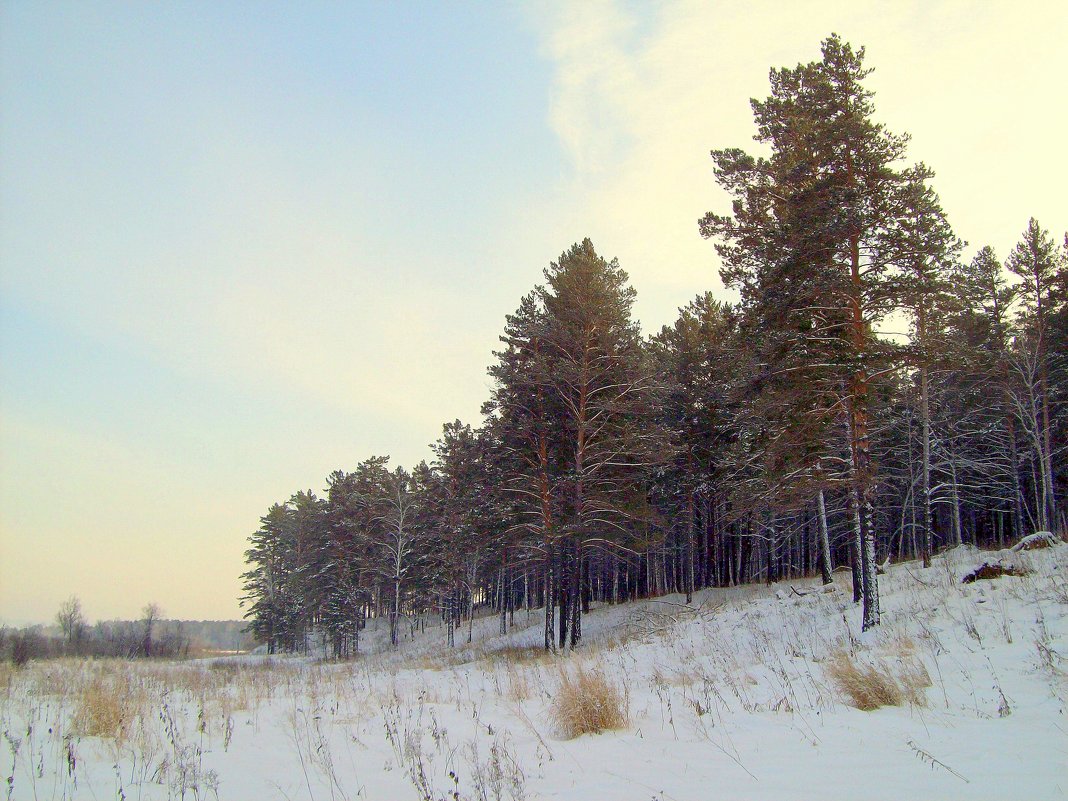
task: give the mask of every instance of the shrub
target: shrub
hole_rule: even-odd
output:
[[[31,626],[10,635],[11,645],[10,657],[13,664],[17,667],[21,667],[31,660],[36,660],[48,658],[52,656],[50,645],[50,640],[42,635],[39,626]]]
[[[840,652],[829,661],[826,672],[838,691],[846,697],[851,705],[863,711],[870,711],[883,706],[899,706],[906,702],[921,706],[926,702],[924,689],[931,685],[931,679],[924,665],[914,657],[903,656],[893,663],[866,664],[857,662],[848,653]]]
[[[22,667],[31,659],[32,644],[30,639],[30,635],[24,633],[15,636],[13,643],[11,661],[15,667]]]
[[[600,733],[606,730],[626,728],[629,721],[629,700],[626,693],[608,679],[603,672],[579,666],[572,670],[561,669],[559,682],[550,710],[550,718],[559,735],[565,739],[572,739],[586,733]]]

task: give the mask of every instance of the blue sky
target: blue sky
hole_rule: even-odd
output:
[[[301,488],[320,489],[328,472],[385,452],[407,466],[422,458],[447,419],[475,420],[488,386],[485,371],[504,321],[550,260],[585,235],[630,272],[640,295],[636,309],[648,332],[671,320],[677,307],[718,282],[713,248],[696,235],[696,218],[725,204],[711,177],[710,148],[747,144],[753,132],[748,97],[766,95],[768,69],[818,57],[819,40],[833,30],[867,48],[877,109],[891,129],[913,133],[912,157],[930,164],[951,220],[975,248],[989,242],[1005,255],[1032,214],[1057,233],[1067,225],[1064,102],[1066,13],[1047,3],[612,3],[20,3],[0,0],[0,621],[45,620],[73,592],[91,619],[132,615],[151,600],[176,617],[234,617],[245,538],[270,504]]]

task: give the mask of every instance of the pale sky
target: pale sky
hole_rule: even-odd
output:
[[[768,69],[819,59],[819,41],[834,31],[866,51],[878,118],[893,131],[912,133],[910,160],[926,162],[968,258],[985,243],[1005,257],[1033,215],[1059,239],[1068,225],[1067,11],[1064,2],[853,2],[293,3],[0,2],[0,623],[48,621],[66,596],[78,595],[89,618],[134,617],[151,600],[174,618],[235,618],[246,539],[270,505],[379,453],[407,467],[426,457],[446,420],[475,422],[489,386],[485,371],[505,320],[551,260],[585,236],[627,270],[638,293],[636,311],[647,333],[658,329],[698,292],[720,288],[713,245],[698,237],[697,218],[729,207],[712,176],[711,148],[752,145],[750,98],[768,95]]]

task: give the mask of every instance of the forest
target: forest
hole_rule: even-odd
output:
[[[1068,467],[1068,234],[1052,233],[1022,211],[1020,240],[1008,254],[957,238],[935,192],[933,169],[907,161],[909,138],[878,123],[863,51],[831,35],[816,62],[770,71],[770,95],[752,102],[757,150],[713,149],[715,177],[732,206],[699,219],[698,234],[714,243],[733,302],[704,293],[683,306],[675,323],[646,338],[631,315],[635,294],[622,265],[601,255],[588,238],[566,249],[506,319],[480,421],[445,423],[428,462],[406,469],[376,455],[328,475],[324,492],[302,490],[268,508],[248,543],[242,599],[250,629],[271,653],[322,646],[338,658],[356,653],[367,621],[383,621],[393,645],[432,624],[443,627],[447,646],[470,634],[477,616],[497,615],[504,634],[517,610],[543,609],[545,649],[576,648],[590,606],[742,584],[848,571],[864,630],[880,624],[879,575],[887,561],[918,559],[927,567],[936,551],[965,543],[999,547],[1035,531],[1065,532]]]

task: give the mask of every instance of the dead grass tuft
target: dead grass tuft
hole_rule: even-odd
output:
[[[607,730],[626,728],[629,723],[629,699],[627,693],[615,684],[601,671],[579,665],[570,670],[561,667],[559,681],[550,710],[550,718],[559,736],[569,740],[587,733],[600,733]]]
[[[474,660],[469,649],[458,650],[434,654],[422,654],[403,659],[397,664],[401,667],[410,670],[420,670],[442,672],[468,664]]]
[[[484,658],[492,663],[501,662],[512,665],[533,664],[546,664],[558,658],[556,654],[540,646],[524,646],[511,645],[485,652]]]
[[[236,677],[242,671],[243,667],[241,663],[234,659],[222,658],[217,658],[207,662],[207,668],[211,671]]]
[[[901,657],[893,662],[868,663],[858,662],[845,652],[838,652],[828,663],[825,669],[834,686],[854,707],[863,711],[869,711],[885,706],[898,706],[908,703],[923,707],[927,703],[924,690],[932,684],[929,674],[921,661],[913,656],[903,653]]]
[[[15,667],[10,662],[4,661],[0,663],[0,693],[6,697],[10,696],[15,677]]]
[[[71,734],[80,737],[91,737],[112,738],[120,742],[124,740],[135,715],[135,707],[129,696],[128,689],[114,676],[95,676],[82,687],[78,695],[74,712],[71,721]]]

